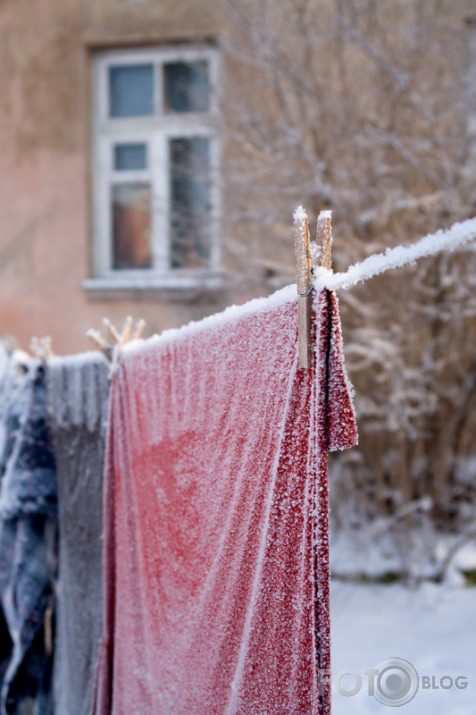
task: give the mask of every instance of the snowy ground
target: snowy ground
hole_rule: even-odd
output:
[[[425,584],[412,591],[399,585],[358,585],[335,581],[332,586],[333,698],[333,715],[353,715],[400,712],[404,715],[476,715],[476,588],[457,586]],[[369,678],[364,672],[393,657],[401,658],[412,663],[419,675],[419,687],[414,698],[397,711],[381,703],[367,692]],[[339,687],[348,693],[357,683],[359,674],[363,681],[359,694],[348,697],[339,692]],[[422,689],[422,675],[432,687]],[[398,666],[392,682],[398,684]],[[457,676],[460,686],[467,684],[466,688],[455,686]],[[338,675],[349,670],[350,675]],[[376,684],[378,676],[373,675]]]

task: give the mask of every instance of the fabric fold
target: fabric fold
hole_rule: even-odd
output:
[[[329,662],[327,450],[348,447],[357,439],[351,399],[343,365],[337,302],[327,291],[316,296],[315,370],[299,370],[297,355],[297,301],[288,291],[151,341],[125,352],[113,378],[105,469],[104,628],[93,715],[128,715],[149,712],[166,715],[322,715],[330,710],[329,690],[322,675]],[[329,402],[336,398],[343,404],[329,409]]]

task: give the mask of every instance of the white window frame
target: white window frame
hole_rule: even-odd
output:
[[[220,211],[220,147],[218,134],[219,102],[218,93],[220,66],[218,49],[208,46],[186,45],[98,52],[93,59],[93,143],[92,178],[93,279],[84,282],[84,288],[184,288],[207,285],[211,287],[220,283],[220,267],[221,255],[219,237]],[[173,138],[184,138],[192,136],[204,136],[210,139],[211,204],[210,219],[210,259],[208,268],[170,268],[169,263],[169,179],[170,175],[168,141]],[[110,189],[113,184],[142,180],[150,182],[152,197],[151,241],[153,267],[149,268],[119,270],[113,268]],[[171,62],[191,62],[205,59],[208,63],[210,92],[208,112],[165,113],[162,106],[163,93],[161,65]],[[108,111],[109,93],[108,79],[110,67],[145,63],[154,65],[154,116],[118,118],[111,118]],[[114,146],[118,143],[146,143],[148,156],[148,169],[143,171],[114,171],[113,160]]]

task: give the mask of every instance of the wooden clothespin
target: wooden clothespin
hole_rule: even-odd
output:
[[[135,330],[133,332],[133,320],[131,316],[127,316],[121,333],[117,330],[108,318],[105,318],[103,322],[107,335],[105,339],[99,331],[92,329],[88,330],[86,334],[91,340],[97,349],[103,353],[110,362],[113,362],[116,348],[121,346],[130,341],[138,339],[141,337],[146,322],[142,319],[137,322]]]
[[[319,262],[322,267],[331,270],[332,268],[332,210],[324,210],[319,213],[317,224],[317,242],[319,250]]]
[[[302,206],[299,206],[294,213],[294,237],[297,272],[298,308],[299,368],[311,368],[311,328],[312,294],[312,262],[309,227],[306,213]]]
[[[312,295],[313,257],[307,214],[301,205],[294,213],[294,224],[295,230],[294,235],[297,271],[297,286],[299,297],[298,307],[299,361],[299,368],[311,368],[311,329]],[[328,270],[332,270],[332,211],[324,210],[319,213],[317,224],[317,252],[316,265],[320,265]]]
[[[30,345],[30,349],[33,355],[40,360],[43,364],[47,362],[50,358],[54,357],[54,353],[52,347],[52,339],[48,336],[38,338],[34,336],[31,340]]]

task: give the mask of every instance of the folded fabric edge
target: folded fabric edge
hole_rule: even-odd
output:
[[[233,305],[220,312],[204,318],[198,321],[192,321],[179,328],[167,329],[159,335],[155,335],[145,340],[132,341],[121,348],[124,353],[140,352],[158,346],[187,339],[192,335],[213,328],[219,328],[227,325],[232,325],[246,316],[264,313],[287,303],[297,303],[298,297],[296,284],[290,284],[266,297],[253,299],[241,305]]]

